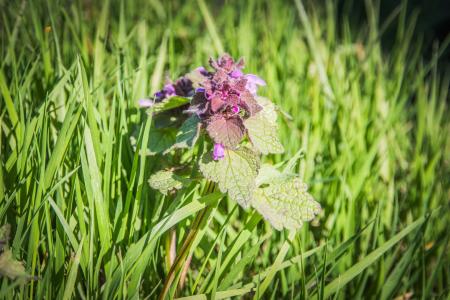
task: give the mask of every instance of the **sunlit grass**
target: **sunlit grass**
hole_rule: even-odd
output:
[[[0,298],[105,298],[158,298],[170,269],[170,243],[175,235],[179,255],[197,213],[208,207],[208,219],[202,223],[170,286],[169,297],[198,296],[190,299],[228,298],[305,299],[336,297],[340,299],[388,299],[403,295],[426,299],[447,296],[450,275],[448,265],[450,124],[448,114],[450,74],[438,59],[450,40],[436,46],[431,59],[424,59],[421,35],[413,29],[418,15],[408,15],[402,5],[381,24],[376,7],[368,4],[366,21],[356,28],[347,12],[339,19],[334,3],[306,5],[300,1],[229,1],[221,7],[208,1],[116,1],[100,3],[76,1],[72,4],[43,1],[15,3],[0,1],[1,12],[0,111],[0,224],[12,224],[11,245],[15,258],[22,260],[28,273],[40,279],[24,283],[1,278]],[[173,79],[224,51],[246,59],[247,71],[264,77],[268,86],[260,91],[274,101],[281,111],[280,133],[286,153],[268,157],[274,163],[299,160],[295,167],[325,211],[319,218],[296,233],[275,231],[252,210],[245,211],[218,193],[208,194],[204,183],[194,184],[174,195],[163,196],[149,188],[147,181],[152,173],[170,164],[165,156],[141,156],[129,140],[135,139],[137,149],[147,149],[151,119],[137,107],[137,101],[159,89],[167,75]],[[379,39],[388,28],[396,33],[391,47],[383,48]],[[192,258],[186,274],[182,270]]]

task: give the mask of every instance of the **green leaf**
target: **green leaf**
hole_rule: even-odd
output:
[[[1,276],[5,276],[11,279],[15,279],[19,277],[29,277],[29,276],[25,271],[25,269],[22,263],[18,261],[13,258],[12,253],[10,249],[6,249],[0,256],[0,274]]]
[[[192,148],[195,144],[199,136],[200,131],[201,121],[197,115],[193,115],[187,119],[182,125],[176,136],[176,140],[174,145],[168,150],[166,152],[172,149],[177,148]]]
[[[7,111],[12,124],[11,128],[15,128],[16,132],[20,134],[20,126],[17,126],[19,119],[16,109],[15,109],[13,100],[6,81],[7,81],[5,76],[4,75],[3,70],[0,70],[0,91],[5,101],[6,111]]]
[[[175,140],[176,133],[175,129],[171,128],[166,128],[164,129],[155,129],[150,131],[150,137],[148,150],[149,152],[148,154],[152,155],[163,152],[170,148],[174,144]]]
[[[228,192],[229,196],[244,208],[248,207],[253,192],[256,186],[255,181],[260,163],[259,156],[254,152],[247,148],[243,148],[236,150],[232,150],[226,149],[223,158],[216,161],[211,158],[213,157],[209,154],[204,155],[200,163],[200,169],[204,176],[208,179],[219,184],[219,189],[224,193]]]
[[[84,238],[84,236],[81,240],[77,251],[68,275],[66,284],[63,296],[63,300],[67,299],[71,299],[73,294],[76,282],[78,272],[78,268],[80,263]]]
[[[295,232],[290,232],[287,240],[283,244],[277,255],[273,264],[268,268],[266,277],[262,283],[258,287],[257,292],[252,299],[261,299],[267,289],[277,273],[279,268],[282,264],[290,248],[295,237]]]
[[[268,164],[263,164],[260,169],[256,178],[256,184],[258,187],[264,184],[268,184],[290,178],[294,177],[296,175],[286,173],[282,173],[276,168],[272,165]]]
[[[75,132],[76,127],[79,123],[79,121],[83,107],[80,104],[77,108],[77,104],[74,102],[69,108],[69,109],[65,116],[62,126],[61,131],[59,132],[57,141],[46,168],[44,178],[45,179],[44,186],[46,190],[50,187],[56,172],[63,160],[70,143],[72,140],[72,136]]]
[[[167,128],[179,128],[186,118],[185,114],[180,114],[169,111],[159,113],[152,116],[152,131],[154,127],[155,128],[158,129]]]
[[[273,183],[266,187],[256,189],[252,198],[251,205],[269,221],[275,229],[280,230],[284,228],[291,230],[300,229],[304,222],[312,220],[321,210],[320,206],[307,191],[307,185],[300,180],[300,178],[289,178]]]
[[[264,116],[272,123],[276,124],[278,115],[277,114],[276,107],[274,103],[270,100],[268,98],[262,97],[256,97],[256,99],[259,105],[263,107],[261,111]]]
[[[335,293],[341,290],[345,286],[352,280],[366,269],[372,265],[389,250],[406,236],[420,226],[426,221],[427,217],[422,217],[409,225],[369,254],[366,254],[359,262],[355,264],[332,281],[325,286],[324,295],[323,299],[328,299]]]
[[[391,273],[387,278],[383,285],[379,299],[382,300],[389,299],[393,299],[395,295],[398,290],[403,284],[402,280],[404,277],[406,272],[410,266],[410,264],[414,259],[414,255],[416,251],[422,244],[423,240],[422,241],[421,236],[422,232],[418,231],[411,245],[409,245],[408,250],[402,254]]]
[[[263,154],[276,153],[284,153],[284,147],[280,142],[278,136],[278,127],[276,122],[277,114],[276,116],[275,106],[268,100],[264,98],[258,98],[258,103],[263,106],[263,109],[243,122],[247,130],[249,138],[256,149]]]
[[[163,194],[167,195],[169,191],[181,189],[184,186],[190,183],[190,179],[183,178],[173,173],[173,171],[167,170],[162,170],[152,175],[149,180],[149,184],[153,189],[158,190]]]
[[[175,96],[164,99],[163,101],[154,104],[150,109],[151,112],[157,113],[177,108],[184,105],[189,103],[191,99],[187,98],[178,96]]]
[[[251,263],[257,256],[261,249],[262,243],[271,235],[267,235],[267,237],[263,238],[257,243],[253,246],[247,251],[246,251],[244,256],[235,264],[231,267],[229,272],[221,281],[219,288],[219,290],[223,290],[227,288],[232,285],[233,281],[239,278],[239,273],[243,271],[247,265]]]
[[[150,130],[147,148],[141,149],[141,152],[146,155],[155,155],[169,150],[175,144],[176,136],[176,130],[173,128],[158,128],[152,127]],[[135,136],[130,136],[130,143],[135,151],[137,147],[137,140]]]

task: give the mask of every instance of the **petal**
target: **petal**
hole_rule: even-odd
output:
[[[214,146],[213,155],[214,160],[218,160],[224,157],[225,149],[223,145],[218,143],[217,142]]]
[[[241,70],[240,69],[236,69],[232,71],[229,75],[233,78],[238,78],[242,76],[243,76],[243,74]]]
[[[251,83],[256,85],[265,86],[266,84],[266,83],[263,79],[256,75],[252,74],[246,74],[245,77],[246,78],[248,83]]]
[[[143,108],[147,107],[151,107],[154,103],[153,100],[149,99],[141,99],[138,101],[138,105]]]
[[[165,92],[166,96],[175,95],[175,88],[173,84],[166,84],[164,87],[163,91]]]
[[[204,76],[208,75],[208,71],[202,66],[198,67],[194,70],[196,71],[200,73],[200,74]]]
[[[159,98],[164,98],[165,96],[165,95],[163,91],[159,91],[155,93],[154,96],[154,97]]]

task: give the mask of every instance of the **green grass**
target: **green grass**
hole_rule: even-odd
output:
[[[449,68],[441,64],[439,59],[450,39],[435,45],[431,59],[424,59],[422,35],[414,30],[418,14],[406,14],[406,0],[384,21],[379,21],[377,5],[367,0],[365,19],[356,27],[349,9],[338,18],[336,5],[330,1],[305,4],[301,1],[227,1],[221,6],[208,1],[100,1],[27,1],[0,1],[0,45],[0,224],[12,224],[11,247],[15,258],[22,261],[28,273],[39,278],[31,282],[0,279],[0,298],[71,299],[158,298],[170,273],[171,284],[167,286],[167,296],[192,299],[256,298],[273,299],[388,299],[412,293],[414,299],[447,298],[450,274],[448,249],[450,174]],[[287,160],[311,187],[311,193],[323,206],[323,215],[296,233],[274,231],[258,214],[242,209],[218,193],[208,193],[208,185],[201,181],[171,196],[161,196],[146,184],[150,175],[167,164],[168,157],[140,155],[129,141],[134,136],[138,150],[148,147],[151,119],[137,107],[137,100],[158,90],[167,75],[173,79],[225,50],[236,57],[245,56],[248,72],[258,74],[269,83],[261,92],[281,107],[280,133],[287,152],[266,158],[276,164]],[[396,33],[391,47],[384,49],[379,41],[387,29]],[[171,240],[175,235],[177,255],[170,257]],[[169,271],[171,258],[178,266]]]

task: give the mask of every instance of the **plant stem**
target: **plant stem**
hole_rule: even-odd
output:
[[[170,269],[165,281],[162,292],[159,297],[160,300],[165,299],[167,295],[172,284],[176,274],[181,270],[188,255],[193,242],[202,225],[204,220],[208,217],[210,213],[212,208],[209,206],[207,206],[198,213],[193,222],[190,230],[184,241],[183,245]],[[205,195],[213,192],[215,188],[215,183],[208,181],[202,194]]]

